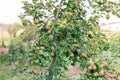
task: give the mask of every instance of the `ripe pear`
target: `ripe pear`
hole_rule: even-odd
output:
[[[95,72],[93,75],[93,77],[98,77],[99,73],[98,75],[98,72]]]
[[[106,16],[106,19],[110,19],[110,15],[108,13]]]
[[[92,65],[88,66],[88,70],[91,70],[89,71],[93,70],[92,66],[90,66]]]
[[[70,56],[70,58],[73,58],[74,57],[74,53],[71,53]]]
[[[55,55],[52,51],[51,56],[53,57]]]
[[[101,0],[95,0],[96,3],[101,3],[103,1]]]
[[[84,57],[87,57],[87,54],[86,53],[82,53],[83,58]]]
[[[40,50],[44,50],[46,48],[44,46],[40,46],[39,49]]]
[[[104,70],[100,70],[99,73],[100,76],[104,76],[105,75]]]
[[[46,32],[49,34],[51,34],[52,30],[51,29]]]

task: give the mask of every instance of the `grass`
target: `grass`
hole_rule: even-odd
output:
[[[37,76],[33,73],[31,73],[29,72],[33,70],[33,67],[30,66],[28,67],[29,66],[25,67],[24,64],[21,63],[17,64],[16,65],[17,60],[15,63],[10,64],[9,58],[9,54],[4,54],[0,55],[0,80],[39,80],[35,78],[38,78],[40,76]],[[22,69],[27,69],[25,71]]]
[[[0,80],[35,80],[31,78],[35,77],[33,76],[35,75],[24,72],[20,73],[22,72],[19,72],[19,68],[18,70],[15,64],[11,64],[10,66],[9,58],[9,54],[2,54],[4,55],[0,55]],[[19,64],[18,66],[20,66]]]
[[[9,65],[9,58],[8,60],[9,55],[7,54],[2,54],[4,55],[0,55],[0,80],[6,80],[10,78],[11,76],[11,69],[9,68],[13,68]]]

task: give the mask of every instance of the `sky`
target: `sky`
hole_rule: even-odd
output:
[[[16,22],[20,22],[20,21],[18,17],[18,15],[21,15],[19,14],[23,12],[23,9],[20,7],[22,7],[22,3],[20,2],[23,0],[0,0],[0,23],[11,24]]]
[[[18,22],[20,22],[19,17],[18,19],[18,14],[19,16],[21,12],[22,13],[25,11],[21,8],[22,6],[22,5],[21,1],[24,1],[22,0],[0,0],[0,23],[10,24]],[[120,17],[119,19],[113,16],[110,20],[109,20],[101,19],[102,23],[103,21],[104,20],[106,22],[110,22],[114,20],[117,21],[119,20],[120,22]],[[30,1],[32,0],[28,0],[26,1]]]

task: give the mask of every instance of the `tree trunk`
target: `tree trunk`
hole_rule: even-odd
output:
[[[49,71],[48,80],[52,80],[53,74],[54,70],[53,72],[54,68],[54,64],[56,63],[56,52],[52,60],[51,64],[49,68]]]
[[[1,37],[2,35],[1,39],[2,37],[2,47],[6,47],[4,43],[3,31],[2,33],[1,31]]]

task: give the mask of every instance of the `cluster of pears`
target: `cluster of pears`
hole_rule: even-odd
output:
[[[103,69],[102,69],[98,71],[97,71],[92,74],[93,77],[95,77],[102,76],[100,77],[105,76],[105,73]],[[94,64],[88,66],[88,70],[91,71],[97,70],[97,66]]]
[[[81,55],[82,57],[87,58],[87,54],[83,52]],[[70,58],[73,58],[74,57],[74,53],[72,51],[70,54]]]

